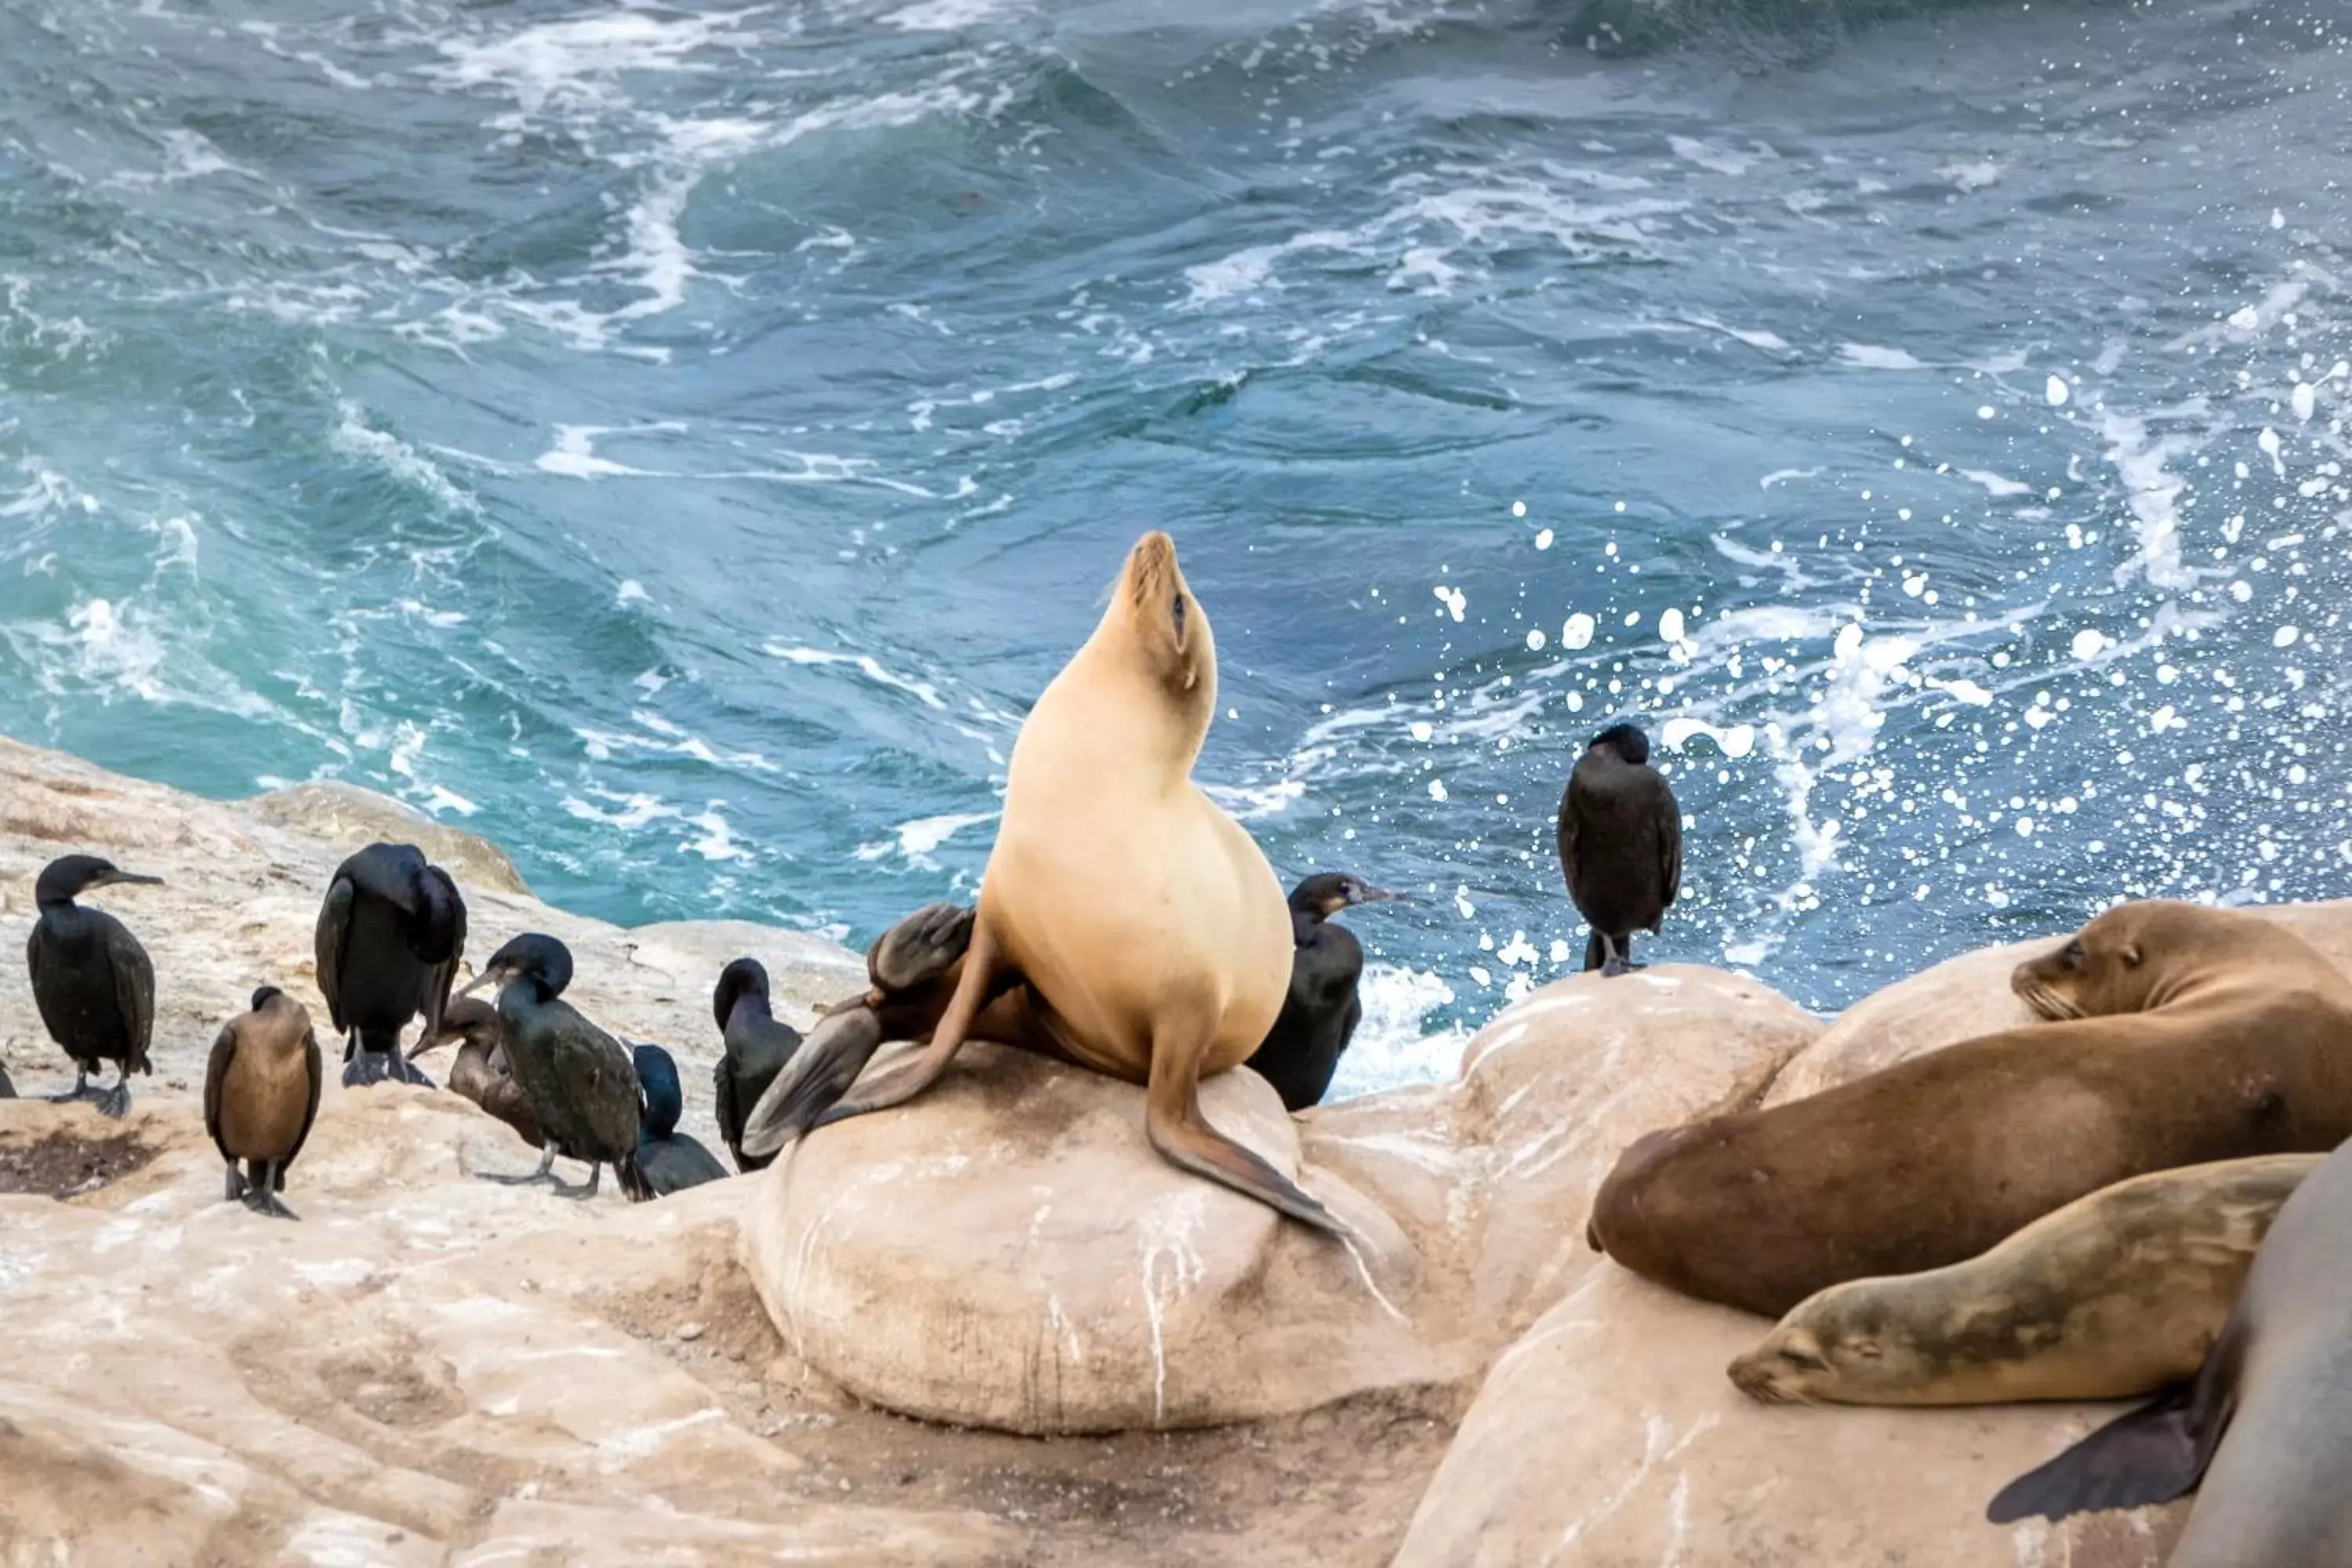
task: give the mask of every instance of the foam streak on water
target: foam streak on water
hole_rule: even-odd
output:
[[[902,911],[977,885],[1022,712],[1094,622],[1122,551],[1143,526],[1171,528],[1219,635],[1221,708],[1199,774],[1289,877],[1343,868],[1414,896],[1349,916],[1371,958],[1349,1089],[1450,1072],[1465,1026],[1581,960],[1550,820],[1582,741],[1621,716],[1646,723],[1689,818],[1683,899],[1643,956],[1730,963],[1824,1007],[1974,943],[2060,931],[2119,896],[2333,897],[2352,884],[2343,690],[2351,329],[2339,219],[2347,48],[2331,16],[2224,4],[1936,11],[1822,39],[1731,29],[1640,60],[1595,56],[1544,5],[1417,0],[1181,9],[1110,0],[829,0],[809,5],[600,4],[169,6],[102,0],[0,19],[0,726],[217,795],[319,775],[365,782],[504,843],[546,895],[609,919],[743,916],[866,940]]]

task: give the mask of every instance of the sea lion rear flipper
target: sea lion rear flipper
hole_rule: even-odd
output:
[[[1250,1150],[1208,1124],[1201,1110],[1198,1096],[1198,1051],[1181,1051],[1155,1038],[1147,1089],[1147,1136],[1154,1147],[1173,1164],[1239,1192],[1299,1221],[1343,1239],[1351,1239],[1351,1232],[1320,1204]]]
[[[2234,1412],[2237,1352],[2234,1321],[2209,1352],[2195,1382],[2175,1386],[2153,1401],[2107,1424],[2049,1461],[2008,1484],[1987,1507],[1988,1520],[2006,1524],[2039,1513],[2054,1521],[2076,1512],[2138,1507],[2172,1500],[2197,1489]]]

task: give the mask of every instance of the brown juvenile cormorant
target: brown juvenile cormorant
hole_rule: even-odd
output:
[[[249,1011],[223,1026],[211,1049],[204,1091],[205,1125],[226,1162],[226,1201],[241,1201],[257,1215],[298,1219],[276,1196],[284,1190],[287,1169],[300,1151],[316,1119],[323,1079],[322,1056],[306,1008],[274,986],[263,985],[252,994]],[[246,1174],[238,1173],[239,1160],[246,1161]]]
[[[634,1065],[644,1094],[636,1152],[639,1169],[654,1195],[665,1195],[711,1181],[726,1179],[730,1173],[698,1140],[676,1131],[683,1110],[682,1086],[674,1058],[667,1049],[655,1044],[636,1043],[632,1046]]]
[[[485,1175],[484,1179],[514,1184],[547,1182],[565,1197],[593,1197],[605,1163],[613,1165],[623,1192],[634,1202],[654,1196],[635,1162],[642,1098],[631,1054],[620,1042],[559,999],[573,974],[573,961],[563,942],[544,933],[524,933],[504,944],[461,995],[489,983],[499,985],[497,1007],[509,1068],[526,1096],[541,1133],[543,1155],[537,1172],[520,1176]],[[590,1180],[582,1187],[568,1186],[551,1173],[558,1153],[591,1165]]]
[[[462,1042],[447,1073],[447,1087],[510,1127],[532,1150],[541,1149],[543,1141],[527,1097],[513,1078],[505,1051],[503,1027],[495,1006],[480,998],[462,995],[451,998],[443,1013],[438,1033],[423,1036],[409,1053],[411,1058],[456,1038]]]
[[[73,900],[80,893],[113,884],[161,884],[162,878],[124,872],[99,857],[77,854],[55,859],[41,871],[35,889],[38,916],[28,937],[26,957],[37,1005],[47,1029],[78,1068],[74,1090],[49,1098],[58,1102],[93,1099],[101,1113],[118,1119],[127,1114],[131,1098],[127,1081],[131,1072],[152,1073],[148,1054],[152,1031],[154,981],[152,961],[140,942],[121,921],[103,910],[80,907]],[[111,1090],[89,1088],[88,1076],[107,1061],[119,1064],[120,1077]]]
[[[1595,735],[1572,771],[1559,810],[1557,841],[1562,868],[1574,905],[1592,928],[1583,967],[1613,976],[1643,966],[1631,962],[1633,931],[1657,931],[1664,910],[1677,897],[1681,868],[1681,818],[1677,803],[1664,778],[1649,764],[1646,735],[1632,723],[1619,723]]]
[[[315,932],[316,975],[334,1029],[345,1037],[343,1084],[352,1088],[391,1079],[431,1087],[429,1079],[399,1053],[399,1032],[421,1012],[425,1038],[436,1035],[466,941],[466,908],[452,879],[414,846],[375,842],[350,857],[333,873]]]
[[[714,1068],[715,1113],[720,1133],[741,1172],[765,1168],[776,1156],[750,1154],[741,1147],[745,1119],[803,1042],[800,1032],[772,1017],[769,974],[757,960],[744,956],[730,963],[719,975],[714,993],[714,1013],[724,1040],[724,1053]]]
[[[1345,927],[1328,922],[1328,917],[1351,905],[1400,899],[1402,895],[1368,885],[1351,875],[1325,873],[1307,877],[1289,894],[1295,946],[1289,988],[1281,1014],[1247,1064],[1274,1086],[1287,1109],[1295,1112],[1320,1102],[1362,1016],[1358,985],[1364,962],[1360,944]]]

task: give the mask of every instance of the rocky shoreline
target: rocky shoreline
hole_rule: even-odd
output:
[[[360,790],[314,785],[230,804],[207,801],[0,742],[0,915],[24,925],[38,866],[68,848],[94,849],[167,883],[108,895],[155,956],[155,1069],[121,1125],[81,1107],[0,1100],[1,1563],[879,1563],[1261,1564],[2005,1563],[2153,1568],[2178,1528],[2177,1510],[1995,1528],[1980,1513],[1997,1486],[2085,1432],[2105,1407],[1881,1410],[1756,1406],[1722,1373],[1769,1324],[1648,1287],[1586,1247],[1591,1189],[1633,1136],[1720,1108],[1787,1100],[2025,1016],[2003,982],[2016,948],[1958,958],[1823,1022],[1752,982],[1695,965],[1557,982],[1504,1011],[1469,1044],[1461,1077],[1288,1115],[1246,1070],[1205,1085],[1210,1115],[1333,1205],[1365,1240],[1349,1251],[1171,1169],[1144,1144],[1136,1089],[979,1047],[921,1103],[826,1130],[773,1169],[648,1205],[573,1204],[469,1179],[533,1163],[509,1131],[447,1092],[333,1085],[287,1195],[304,1223],[269,1224],[224,1203],[196,1099],[212,1033],[266,979],[319,1008],[309,948],[319,893],[341,854],[373,837],[415,840],[457,875],[473,912],[470,960],[526,928],[561,936],[580,961],[572,998],[609,1028],[671,1047],[688,1089],[688,1129],[709,1143],[710,985],[727,958],[761,957],[793,1022],[863,983],[858,957],[803,935],[728,921],[614,928],[538,903],[499,850]],[[27,1096],[70,1082],[21,981],[0,988],[0,1058]],[[2340,964],[2352,957],[2352,905],[2273,910]]]

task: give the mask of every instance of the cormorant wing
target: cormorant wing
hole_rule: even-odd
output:
[[[203,1104],[205,1129],[224,1158],[234,1164],[235,1159],[223,1142],[220,1112],[224,1086],[237,1044],[236,1020],[222,1026],[211,1048],[204,1089]]]
[[[740,1147],[742,1125],[741,1109],[738,1103],[736,1084],[731,1061],[723,1054],[715,1064],[713,1071],[715,1119],[723,1140],[731,1151]]]
[[[348,1033],[341,1007],[339,974],[349,931],[355,893],[354,884],[345,870],[339,868],[322,904],[314,936],[316,981],[325,1000],[333,1029],[340,1034]]]
[[[1658,837],[1664,905],[1671,905],[1678,896],[1682,864],[1682,828],[1678,805],[1671,793],[1662,785],[1660,800],[1656,809],[1656,826]]]
[[[306,1028],[305,1041],[308,1095],[302,1123],[294,1142],[278,1166],[281,1173],[299,1154],[314,1125],[321,1095],[324,1074],[322,1052],[313,1029]]]
[[[154,1005],[154,975],[151,958],[134,937],[117,924],[124,942],[119,945],[109,940],[107,949],[118,1005],[128,1031],[131,1059],[123,1070],[152,1073],[148,1056],[152,1037]]]
[[[465,905],[451,879],[438,866],[427,866],[425,875],[435,879],[447,890],[451,908],[453,938],[447,957],[427,968],[418,1007],[425,1019],[421,1040],[432,1040],[439,1032],[467,940],[467,917]]]

